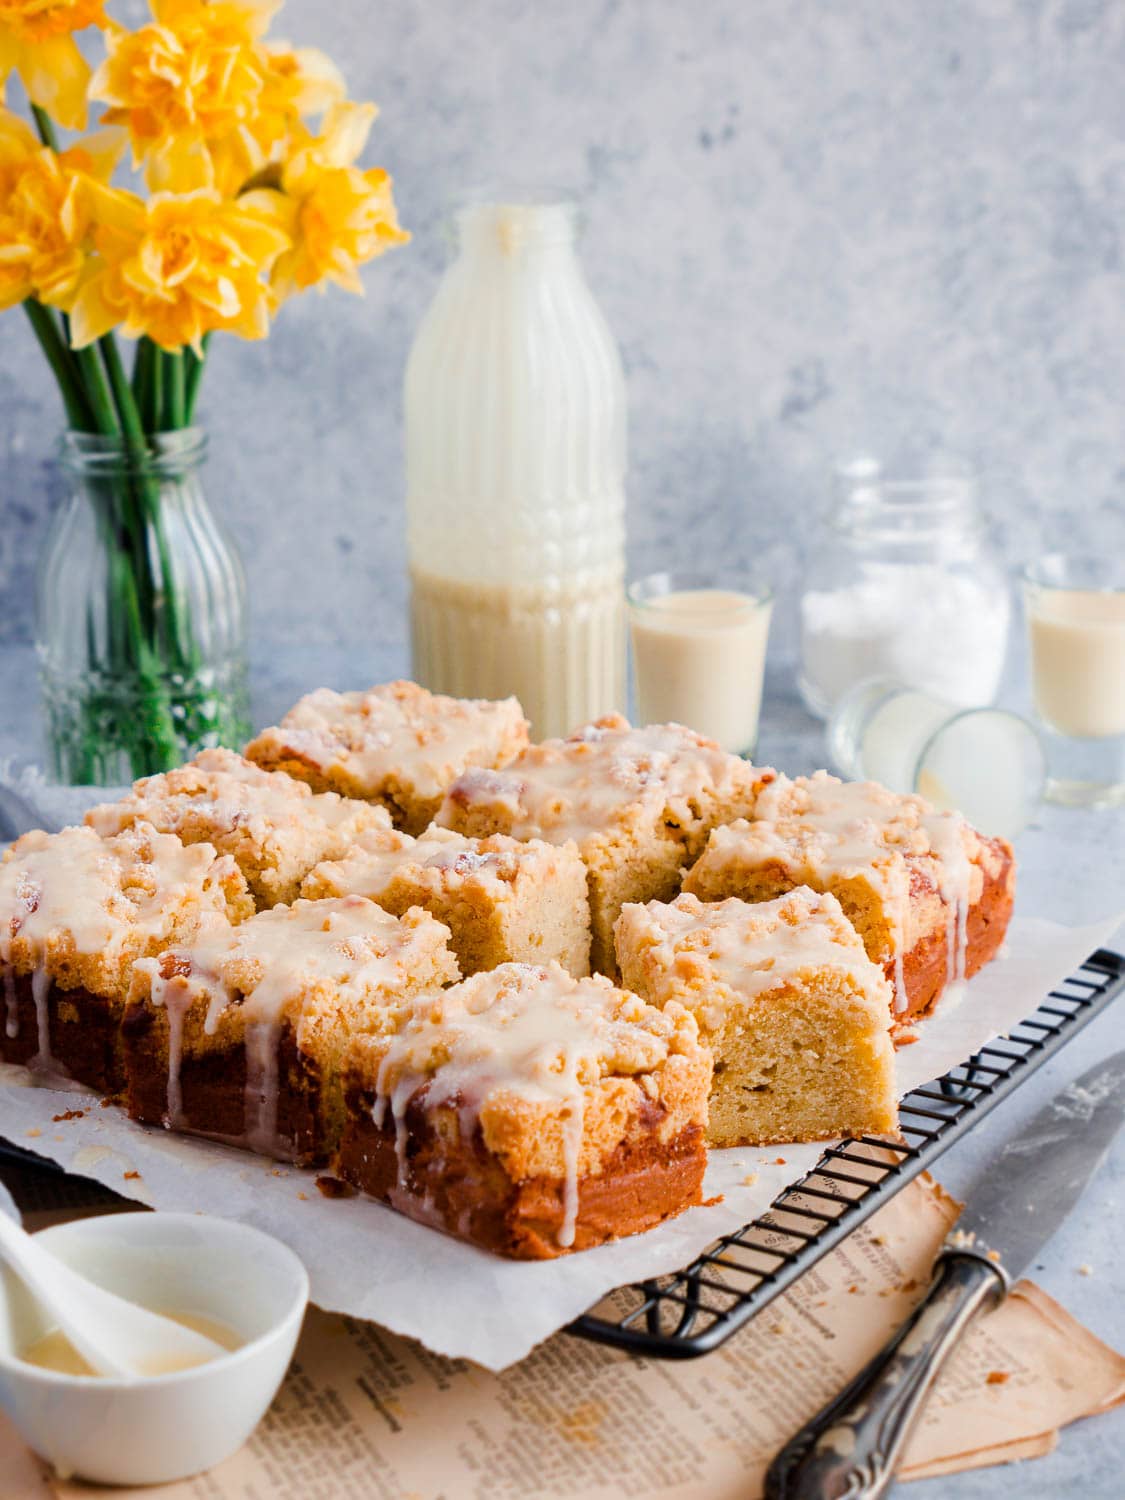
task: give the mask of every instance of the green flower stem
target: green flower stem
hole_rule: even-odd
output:
[[[95,350],[88,347],[73,352],[73,358],[76,364],[82,384],[94,416],[94,430],[105,436],[120,436],[122,429],[110,390]]]
[[[41,107],[33,103],[30,107],[40,138],[44,145],[57,153],[60,148],[53,121]]]
[[[153,344],[151,362],[151,379],[148,394],[148,408],[146,418],[146,427],[151,434],[163,430],[163,420],[165,360],[161,349]]]
[[[163,356],[166,370],[163,425],[166,430],[178,431],[185,426],[185,380],[184,355],[182,351],[165,351]]]
[[[184,417],[186,426],[193,423],[197,399],[206,363],[211,334],[207,332],[202,339],[202,353],[197,355],[194,350],[188,349],[184,351],[187,362],[187,370],[185,386],[185,400]]]
[[[76,374],[69,354],[62,340],[57,324],[49,309],[30,297],[22,304],[38,341],[56,378],[67,414],[68,423],[72,428],[83,431],[97,430],[83,387]]]
[[[146,435],[120,355],[114,334],[108,333],[97,342],[120,423],[120,427],[126,446],[133,461],[139,465],[144,465],[148,452]]]
[[[121,420],[124,440],[137,473],[139,511],[137,533],[140,545],[137,550],[138,578],[147,581],[147,603],[150,610],[150,638],[155,642],[158,635],[156,587],[151,575],[145,540],[148,527],[156,541],[162,580],[161,601],[166,615],[168,636],[180,670],[191,671],[197,663],[197,653],[191,633],[183,628],[174,571],[163,528],[159,479],[146,472],[149,454],[146,436],[113,334],[107,334],[99,343]],[[156,350],[156,359],[161,360],[162,351]]]
[[[153,346],[147,338],[143,337],[137,341],[131,382],[134,398],[144,426],[148,429],[147,412],[148,389],[152,374],[153,354]]]

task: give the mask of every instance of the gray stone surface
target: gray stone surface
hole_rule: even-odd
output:
[[[448,253],[443,228],[451,201],[492,184],[560,183],[585,205],[587,271],[626,355],[630,389],[632,554],[639,570],[670,560],[764,559],[791,603],[802,547],[813,533],[832,461],[863,447],[910,464],[947,449],[976,465],[997,538],[1012,563],[1054,537],[1109,546],[1122,544],[1120,413],[1125,402],[1125,312],[1121,236],[1125,213],[1125,9],[1111,0],[945,0],[941,5],[715,0],[571,0],[555,7],[500,0],[372,7],[360,0],[290,0],[278,32],[328,47],[346,68],[353,92],[383,106],[368,157],[391,168],[413,244],[368,271],[366,301],[333,292],[288,306],[266,346],[219,341],[201,409],[214,439],[209,493],[243,543],[260,639],[402,642],[400,379],[407,347]],[[30,577],[48,506],[43,467],[59,421],[57,402],[19,313],[0,323],[0,639],[30,638]],[[781,609],[774,639],[784,649],[793,617]],[[114,12],[131,20],[141,0],[122,0]]]
[[[1019,910],[1078,924],[1125,911],[1125,813],[1095,814],[1047,809],[1017,843],[1020,872]],[[1125,1351],[1125,1266],[1120,1255],[1125,1218],[1125,1139],[1122,1135],[1095,1182],[1064,1227],[1044,1250],[1032,1273],[1039,1284],[1106,1342]],[[1009,1468],[997,1468],[895,1488],[903,1500],[1004,1500],[1017,1488],[1022,1500],[1054,1500],[1079,1490],[1089,1500],[1119,1500],[1125,1488],[1125,1407],[1064,1431],[1055,1454],[1021,1466],[1017,1477]],[[964,1191],[993,1155],[996,1143],[1015,1133],[1048,1094],[1122,1044],[1121,1002],[1069,1043],[1061,1055],[1027,1083],[1000,1110],[942,1159],[937,1173],[952,1192]],[[321,682],[339,684],[388,678],[403,670],[403,658],[397,651],[284,645],[262,651],[252,670],[255,724],[273,721],[300,693]],[[809,772],[823,763],[822,732],[795,699],[791,673],[783,668],[771,674],[764,709],[760,759],[794,774]],[[29,647],[0,648],[0,757],[33,758],[36,752],[34,659]],[[1125,952],[1124,927],[1113,940]],[[1028,995],[1029,1012],[1043,998]]]

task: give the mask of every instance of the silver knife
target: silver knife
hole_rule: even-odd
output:
[[[930,1290],[904,1326],[835,1399],[822,1409],[777,1455],[766,1477],[765,1500],[877,1500],[889,1489],[901,1452],[940,1370],[976,1314],[1002,1301],[1011,1285],[1065,1219],[1102,1162],[1125,1116],[1125,1052],[1119,1052],[1088,1071],[1057,1094],[997,1156],[972,1188],[965,1211],[939,1251]]]

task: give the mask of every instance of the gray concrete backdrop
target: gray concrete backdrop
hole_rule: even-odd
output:
[[[413,244],[369,268],[364,302],[334,291],[287,307],[268,344],[219,343],[201,409],[214,443],[208,493],[239,539],[250,571],[256,641],[346,645],[353,660],[403,642],[401,375],[411,337],[450,251],[445,228],[450,202],[490,184],[562,184],[584,203],[587,272],[625,352],[631,401],[631,548],[638,569],[672,558],[765,557],[790,601],[834,459],[865,448],[908,465],[946,451],[977,466],[995,535],[1012,562],[1061,537],[1106,548],[1124,542],[1122,417],[1125,406],[1125,4],[1096,0],[589,0],[549,6],[515,0],[291,0],[275,31],[329,49],[346,70],[353,93],[383,107],[367,159],[389,166]],[[0,319],[0,641],[29,638],[31,575],[49,504],[45,466],[59,426],[58,403],[18,311]],[[791,639],[783,609],[775,645]],[[125,19],[140,12],[133,1],[113,7]]]

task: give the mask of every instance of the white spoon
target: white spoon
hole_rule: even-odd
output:
[[[96,1374],[116,1379],[137,1379],[205,1363],[229,1352],[212,1339],[97,1286],[38,1245],[35,1239],[0,1211],[0,1259],[5,1262]]]

